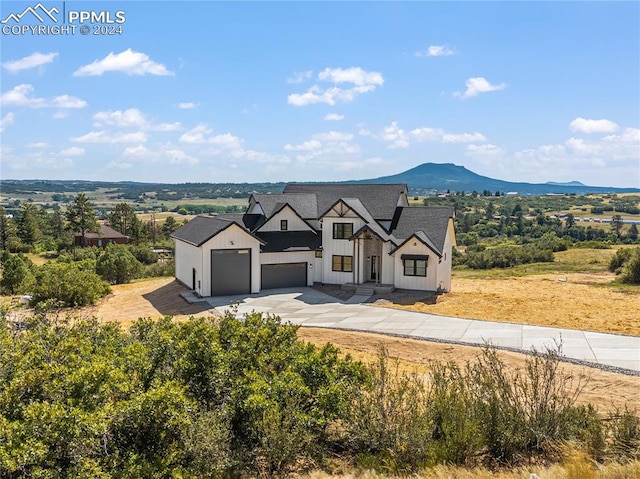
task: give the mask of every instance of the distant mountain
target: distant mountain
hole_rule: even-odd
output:
[[[577,181],[572,181],[570,182],[546,182],[547,185],[562,186],[587,186],[581,182]]]
[[[477,174],[463,167],[450,163],[425,163],[406,171],[394,175],[364,180],[352,181],[348,183],[407,183],[411,194],[421,194],[434,191],[443,192],[449,190],[453,192],[461,191],[470,192],[474,191],[481,192],[488,190],[492,192],[499,191],[503,193],[512,192],[528,195],[559,194],[612,193],[635,192],[640,193],[640,188],[624,188],[588,186],[576,181],[568,183],[548,183],[542,184],[504,181]]]

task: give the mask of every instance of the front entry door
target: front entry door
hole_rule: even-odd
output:
[[[378,256],[373,255],[375,256],[371,256],[371,268],[370,277],[372,281],[377,281],[378,277]]]

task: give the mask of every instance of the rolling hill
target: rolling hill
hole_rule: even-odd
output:
[[[407,183],[411,194],[422,194],[435,191],[442,192],[449,190],[470,192],[475,191],[481,192],[485,190],[505,192],[515,192],[526,195],[559,194],[612,193],[635,192],[640,193],[640,188],[621,188],[594,186],[588,186],[576,181],[565,183],[550,182],[541,184],[521,182],[510,182],[479,175],[463,167],[450,163],[425,163],[395,175],[357,181],[351,181],[347,183]]]

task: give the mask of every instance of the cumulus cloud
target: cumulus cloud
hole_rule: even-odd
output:
[[[466,80],[465,84],[467,88],[464,93],[456,92],[452,95],[464,99],[473,97],[483,93],[502,90],[507,87],[507,83],[492,84],[483,77],[474,77]]]
[[[312,138],[317,140],[333,142],[338,141],[349,141],[353,139],[353,134],[331,130],[331,131],[323,133],[317,133],[312,135]]]
[[[211,137],[212,129],[203,124],[201,124],[186,132],[180,137],[179,141],[184,143],[199,144],[211,144],[221,148],[239,148],[242,142],[242,139],[229,133],[219,134]]]
[[[411,131],[411,135],[415,137],[419,141],[423,142],[432,141],[439,141],[443,137],[444,133],[443,129],[437,128],[425,127],[421,127],[415,129]]]
[[[504,149],[496,145],[490,144],[483,144],[481,145],[469,144],[466,149],[467,153],[476,156],[497,156],[501,155],[505,153]]]
[[[569,128],[574,132],[591,134],[592,133],[610,133],[618,130],[618,126],[615,122],[605,119],[594,120],[592,119],[586,119],[579,117],[570,122]]]
[[[383,76],[379,72],[371,71],[366,71],[359,67],[352,67],[347,69],[337,68],[326,68],[318,74],[318,80],[325,82],[333,83],[335,85],[327,88],[316,85],[312,85],[305,93],[295,93],[288,95],[287,102],[295,106],[304,106],[312,104],[323,103],[333,106],[338,102],[351,102],[359,95],[372,92],[379,86],[384,84]],[[341,86],[343,84],[352,84],[346,88]]]
[[[93,118],[97,127],[101,127],[105,125],[109,126],[113,126],[117,128],[134,128],[146,130],[161,131],[175,131],[181,129],[182,125],[178,122],[170,123],[153,123],[138,109],[133,108],[125,110],[104,111],[94,114]]]
[[[45,54],[36,52],[18,60],[7,61],[2,63],[3,68],[12,73],[45,65],[45,64],[52,63],[59,53],[55,52]]]
[[[309,71],[296,72],[290,77],[286,79],[286,83],[293,84],[302,83],[312,77],[313,73],[310,69]]]
[[[32,108],[55,108],[70,109],[83,108],[87,106],[87,102],[78,98],[66,94],[47,99],[39,97],[33,96],[34,88],[31,84],[20,84],[10,90],[3,93],[0,97],[0,105],[9,106],[22,106]]]
[[[390,126],[385,127],[382,134],[382,139],[388,143],[388,148],[392,149],[403,148],[407,148],[410,144],[408,140],[408,135],[403,129],[399,128],[397,122],[393,121]]]
[[[112,52],[104,58],[100,60],[96,60],[92,63],[79,68],[72,74],[75,76],[100,76],[107,72],[121,72],[126,74],[137,76],[146,75],[169,76],[175,74],[168,70],[164,65],[151,60],[148,55],[143,53],[134,51],[130,48],[122,52],[116,54]]]
[[[71,138],[71,141],[79,143],[113,143],[111,144],[120,143],[143,143],[147,141],[147,137],[143,132],[121,133],[115,133],[102,130],[100,131],[93,131],[81,136]]]
[[[443,134],[442,139],[442,143],[463,143],[484,142],[488,140],[483,134],[476,132],[472,133],[452,134]]]
[[[427,57],[448,56],[456,54],[456,51],[452,48],[448,46],[444,45],[431,45],[425,50],[419,51],[414,54],[418,57]]]
[[[178,108],[183,109],[193,109],[197,107],[198,106],[196,103],[192,102],[181,102],[178,104]]]
[[[72,157],[83,156],[85,153],[85,149],[80,147],[71,147],[64,149],[59,152],[59,155],[63,156]]]
[[[14,120],[15,116],[13,112],[9,112],[2,118],[0,118],[0,132],[3,132],[6,126],[14,124]]]
[[[330,121],[340,121],[344,119],[344,115],[336,113],[327,113],[324,118],[325,120]]]
[[[322,147],[322,143],[317,140],[309,140],[297,145],[287,144],[284,147],[285,150],[290,151],[308,151],[317,150]]]

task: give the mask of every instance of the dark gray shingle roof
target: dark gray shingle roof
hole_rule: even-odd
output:
[[[225,215],[224,217],[218,216],[198,216],[194,218],[185,225],[174,232],[170,237],[178,239],[196,246],[201,245],[216,235],[234,224],[246,230],[242,223],[233,218],[234,215]]]
[[[400,241],[404,240],[421,231],[435,248],[437,252],[441,253],[443,249],[448,228],[449,220],[454,214],[454,209],[451,207],[403,207],[397,209],[396,214],[390,228],[390,233]]]
[[[260,232],[255,235],[265,243],[262,248],[262,252],[306,251],[319,249],[321,245],[321,235],[310,231],[289,231],[285,232]]]
[[[298,214],[302,219],[316,219],[318,215],[318,208],[316,195],[312,192],[308,193],[300,194],[254,194],[253,197],[257,203],[261,206],[267,218],[271,217],[273,213],[278,211],[285,203],[290,205]]]
[[[315,193],[317,200],[317,215],[324,214],[339,198],[358,198],[376,220],[392,220],[398,199],[402,193],[407,193],[407,186],[403,184],[323,184],[319,185],[305,184],[290,184],[285,186],[284,193]]]

